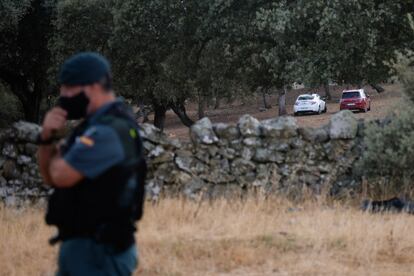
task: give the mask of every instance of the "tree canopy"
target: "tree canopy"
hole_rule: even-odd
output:
[[[2,0],[0,6],[0,80],[5,83],[21,102],[27,120],[39,121],[41,100],[56,89],[55,74],[65,58],[79,51],[97,51],[107,56],[113,64],[114,81],[117,91],[139,104],[151,105],[155,113],[155,124],[162,129],[166,111],[171,108],[187,127],[194,122],[186,115],[185,102],[191,100],[199,102],[199,117],[205,116],[202,111],[206,100],[223,97],[237,97],[242,93],[248,94],[260,90],[276,89],[283,95],[286,87],[297,81],[313,86],[325,85],[330,82],[360,85],[381,83],[394,74],[391,65],[397,54],[413,48],[413,34],[407,14],[413,14],[413,0],[352,0],[348,1],[330,0],[241,0],[188,0],[184,1],[138,0]]]

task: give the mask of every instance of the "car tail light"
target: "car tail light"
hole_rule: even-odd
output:
[[[299,104],[299,102],[295,102],[295,104],[293,105],[298,106]]]
[[[309,103],[311,103],[311,105],[314,105],[318,102],[313,101]]]

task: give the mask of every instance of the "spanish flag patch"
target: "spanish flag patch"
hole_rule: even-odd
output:
[[[94,140],[89,137],[85,136],[80,136],[79,138],[79,142],[87,146],[92,147],[94,144],[95,143]]]

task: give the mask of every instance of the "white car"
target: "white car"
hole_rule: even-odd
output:
[[[294,105],[294,115],[296,116],[300,114],[309,113],[315,113],[319,114],[324,113],[327,111],[326,101],[317,94],[303,94],[298,97]]]

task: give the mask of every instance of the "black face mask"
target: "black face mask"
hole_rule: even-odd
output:
[[[58,102],[58,106],[67,111],[67,119],[70,120],[75,120],[80,119],[85,117],[87,112],[87,107],[89,103],[89,99],[88,99],[85,94],[82,90],[78,95],[71,97],[59,97]]]

